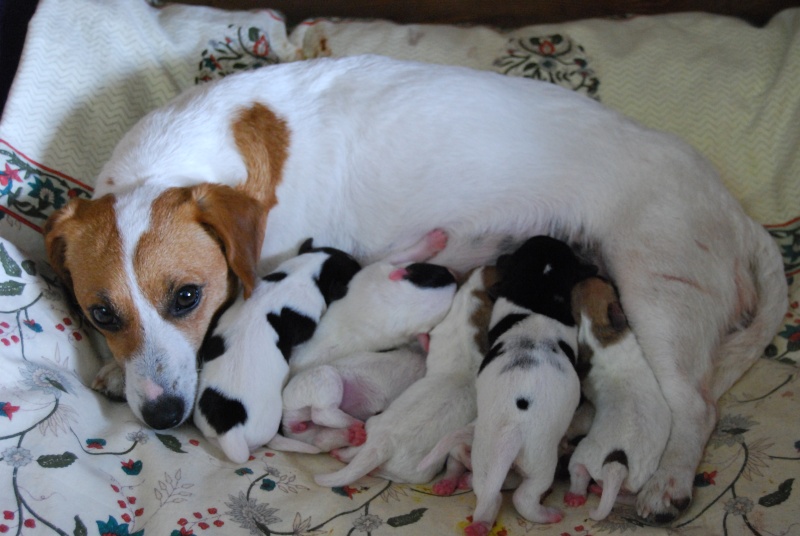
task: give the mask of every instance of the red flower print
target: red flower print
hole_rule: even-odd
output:
[[[17,412],[20,408],[19,406],[14,406],[9,402],[0,402],[0,416],[6,417],[11,421],[13,413]],[[6,519],[10,519],[7,516]]]
[[[13,520],[15,515],[14,512],[8,511],[4,511],[3,514],[5,520]]]
[[[259,39],[256,42],[253,47],[253,53],[258,56],[267,56],[269,53],[269,43],[265,35],[261,35]]]
[[[24,522],[24,526],[28,528],[34,528],[36,527],[36,523],[34,519],[26,519]]]
[[[126,523],[130,523],[132,519],[130,515],[126,513],[121,516],[121,517]]]
[[[540,54],[545,55],[543,56],[552,55],[555,51],[555,47],[551,41],[546,40],[539,44],[539,50]]]
[[[4,524],[0,524],[0,533],[4,533],[8,532],[9,528],[8,526]]]
[[[0,172],[0,185],[4,187],[15,181],[22,183],[23,182],[19,175],[19,169],[15,170],[10,167],[8,163],[5,163],[5,172]]]

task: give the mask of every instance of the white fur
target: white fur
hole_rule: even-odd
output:
[[[561,511],[541,505],[541,496],[552,484],[557,463],[559,442],[566,431],[580,398],[580,383],[570,360],[555,343],[560,340],[577,351],[577,327],[569,327],[545,315],[530,314],[498,337],[495,346],[502,344],[503,352],[489,362],[477,377],[478,416],[475,422],[471,458],[473,475],[472,484],[477,500],[472,527],[490,530],[495,520],[501,503],[500,491],[512,465],[524,479],[512,497],[518,513],[529,520],[545,524],[561,520]],[[525,309],[514,305],[505,298],[498,298],[492,313],[492,326],[509,314],[526,313]],[[539,364],[526,369],[514,368],[515,359],[526,356],[539,360]],[[525,400],[528,405],[525,410],[518,407],[518,400]]]
[[[752,221],[721,183],[713,167],[686,144],[671,135],[649,130],[583,96],[547,83],[454,67],[397,61],[378,57],[354,57],[297,62],[267,67],[191,89],[141,121],[122,139],[96,182],[95,196],[130,191],[132,197],[149,197],[154,186],[244,182],[247,172],[233,140],[231,124],[239,111],[260,101],[287,122],[291,143],[277,192],[278,204],[270,210],[261,257],[265,266],[272,266],[293,252],[306,236],[354,253],[360,261],[382,259],[409,247],[431,229],[444,228],[450,243],[435,261],[460,271],[492,261],[501,246],[543,232],[595,245],[612,279],[618,282],[623,306],[672,411],[672,432],[658,471],[638,495],[642,514],[679,513],[675,504],[691,497],[694,472],[716,421],[715,401],[748,369],[774,335],[787,307],[787,288],[778,248],[761,226]],[[176,332],[161,362],[176,370],[191,370],[195,355]],[[164,321],[148,317],[144,325],[150,345]],[[134,363],[125,374],[134,385],[142,367]],[[118,216],[122,222],[131,208],[118,203]]]
[[[596,520],[604,519],[609,513],[620,490],[637,493],[656,470],[668,439],[670,430],[670,412],[669,407],[633,333],[629,329],[622,339],[609,346],[602,346],[592,331],[592,319],[583,311],[580,322],[579,342],[592,348],[591,369],[583,383],[584,394],[595,406],[595,414],[589,433],[578,445],[570,460],[569,467],[571,479],[570,500],[585,499],[590,477],[604,487],[600,503],[589,516]],[[623,450],[627,458],[627,468],[618,462],[604,463],[607,456],[615,450]]]
[[[198,403],[195,408],[193,421],[208,439],[216,438],[228,458],[238,463],[246,462],[250,451],[272,440],[277,435],[282,413],[281,393],[289,373],[287,361],[277,346],[278,335],[266,319],[268,312],[279,313],[283,307],[289,307],[317,322],[326,309],[326,303],[315,282],[323,262],[329,257],[326,253],[317,252],[302,254],[281,264],[279,270],[289,275],[279,282],[259,281],[249,299],[245,300],[240,296],[221,317],[214,332],[225,340],[226,352],[205,364],[200,373],[198,393],[198,402],[207,388],[212,388],[243,404],[247,412],[247,421],[218,436]],[[319,450],[298,441],[292,449],[292,442],[284,439],[273,446],[306,452],[319,452]]]
[[[418,467],[420,461],[436,444],[442,436],[471,422],[476,416],[475,376],[484,353],[476,341],[476,332],[485,334],[486,326],[475,326],[470,321],[474,313],[483,303],[479,294],[484,290],[483,269],[475,271],[457,292],[449,313],[431,332],[426,374],[395,399],[384,412],[368,419],[366,423],[367,441],[363,446],[345,449],[339,453],[341,460],[349,460],[348,466],[334,473],[314,476],[319,485],[335,487],[349,484],[376,469],[375,474],[398,482],[423,483],[430,481],[439,470],[441,466]]]
[[[425,355],[421,351],[405,347],[385,352],[361,352],[336,359],[326,364],[310,367],[291,377],[283,392],[283,434],[287,437],[303,441],[316,446],[322,451],[363,443],[365,435],[363,422],[368,418],[382,411],[409,386],[425,374]]]
[[[332,303],[309,341],[295,348],[290,361],[292,374],[311,366],[326,363],[343,356],[362,351],[377,351],[395,348],[413,342],[418,335],[427,333],[444,318],[451,306],[456,289],[455,279],[452,285],[436,288],[422,288],[406,280],[391,280],[390,275],[399,268],[388,262],[379,262],[366,266],[353,276],[349,284],[347,293],[343,298]]]

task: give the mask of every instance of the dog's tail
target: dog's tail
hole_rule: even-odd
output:
[[[291,452],[307,453],[312,454],[316,454],[322,452],[319,448],[296,439],[291,438],[278,434],[277,434],[267,443],[267,447],[276,450]]]
[[[747,261],[748,265],[743,266],[737,271],[736,284],[739,307],[739,317],[721,339],[714,356],[714,372],[711,396],[716,400],[733,385],[756,360],[774,337],[788,309],[788,289],[782,257],[776,243],[758,223],[752,222],[752,231],[758,246]]]
[[[618,495],[624,481],[628,474],[628,469],[626,465],[617,461],[611,461],[603,465],[602,471],[603,479],[602,494],[598,506],[589,513],[590,518],[597,521],[605,519],[609,515]]]
[[[435,465],[441,465],[445,460],[449,453],[456,447],[462,444],[467,444],[471,445],[474,437],[474,424],[469,424],[464,427],[453,431],[442,437],[429,453],[420,461],[417,467],[417,471],[423,471],[428,468]]]
[[[386,441],[374,442],[371,444],[368,437],[366,444],[360,447],[354,458],[350,461],[348,465],[338,471],[332,473],[315,475],[314,480],[318,485],[326,487],[338,487],[348,485],[365,476],[385,462],[390,458],[390,447]]]

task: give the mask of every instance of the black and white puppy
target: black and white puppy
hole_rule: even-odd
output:
[[[541,505],[541,496],[552,484],[557,463],[559,443],[579,402],[580,384],[574,365],[577,347],[577,329],[571,313],[571,292],[575,284],[596,272],[596,267],[582,264],[566,243],[542,235],[528,240],[513,254],[498,259],[499,281],[492,290],[495,302],[490,323],[489,339],[491,346],[480,367],[476,384],[478,409],[471,455],[473,488],[477,501],[472,523],[464,530],[469,536],[486,535],[491,529],[501,505],[501,487],[513,465],[523,480],[512,497],[516,509],[524,518],[541,523],[557,522],[564,516],[559,510]]]
[[[248,459],[251,450],[269,442],[272,448],[305,452],[319,452],[315,447],[277,435],[282,413],[282,391],[289,372],[288,362],[293,348],[311,338],[320,319],[330,303],[343,297],[347,292],[348,283],[360,269],[360,265],[348,254],[332,248],[314,248],[309,238],[301,247],[299,255],[284,262],[274,271],[258,282],[250,298],[245,300],[242,295],[224,312],[207,336],[198,355],[203,367],[200,373],[198,396],[194,412],[194,423],[208,439],[216,439],[228,458],[240,464]]]

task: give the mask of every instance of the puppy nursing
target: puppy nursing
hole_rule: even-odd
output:
[[[301,249],[301,254],[281,264],[279,268],[258,283],[249,299],[240,296],[224,313],[201,347],[199,355],[204,364],[200,373],[198,395],[194,411],[194,422],[208,438],[216,438],[226,455],[238,464],[246,461],[251,450],[273,439],[273,447],[310,452],[319,452],[305,444],[276,437],[282,413],[281,391],[289,372],[288,361],[292,348],[310,338],[328,303],[343,296],[352,275],[361,268],[348,254],[332,249],[312,249],[308,241]]]
[[[636,339],[628,325],[617,295],[610,283],[598,278],[591,278],[577,285],[572,295],[573,313],[579,325],[579,359],[588,362],[590,369],[583,384],[584,394],[595,406],[595,416],[588,435],[579,443],[571,458],[569,465],[571,486],[563,501],[571,507],[585,504],[587,487],[591,478],[602,485],[603,491],[598,507],[590,512],[590,518],[597,520],[605,518],[609,513],[620,490],[636,493],[656,470],[669,436],[671,417],[669,407]]]

